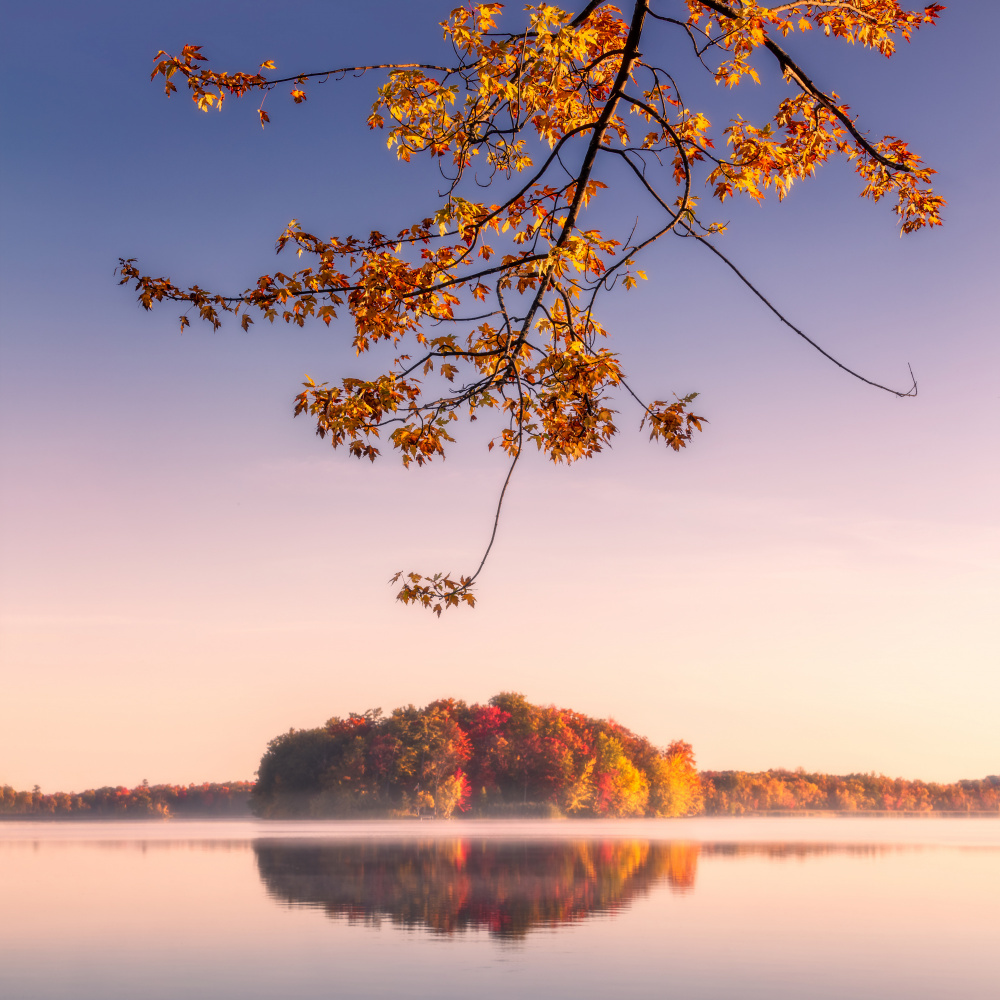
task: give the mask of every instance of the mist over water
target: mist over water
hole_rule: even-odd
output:
[[[1000,819],[705,820],[657,822],[194,823],[0,823],[0,994],[21,1000],[313,997],[618,997],[845,997],[984,998],[996,995],[992,955],[1000,930]]]

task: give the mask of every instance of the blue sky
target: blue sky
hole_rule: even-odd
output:
[[[520,468],[476,610],[435,618],[394,603],[386,579],[399,568],[466,570],[478,561],[503,468],[478,434],[427,470],[361,465],[320,442],[290,408],[303,374],[334,379],[354,365],[344,328],[179,329],[169,307],[145,315],[112,275],[119,256],[136,256],[147,271],[211,287],[242,288],[275,266],[272,242],[291,217],[320,234],[395,230],[433,210],[438,182],[424,164],[400,165],[365,125],[376,77],[317,86],[297,108],[279,88],[266,99],[272,126],[259,129],[254,99],[206,115],[149,80],[154,52],[199,43],[216,68],[250,69],[269,57],[287,72],[435,54],[448,3],[212,3],[8,3],[2,43],[4,107],[0,394],[2,490],[0,781],[47,788],[250,777],[268,737],[339,714],[450,695],[480,701],[503,689],[616,719],[655,740],[690,739],[704,767],[870,770],[943,780],[997,773],[998,545],[997,230],[995,87],[990,71],[1000,11],[985,1],[958,4],[891,60],[818,37],[791,42],[816,81],[846,99],[873,131],[901,135],[939,171],[936,187],[949,201],[944,229],[899,239],[889,207],[862,202],[851,170],[833,163],[779,205],[728,204],[714,213],[732,223],[723,247],[782,309],[839,357],[880,381],[903,382],[912,363],[921,395],[902,401],[852,381],[781,327],[711,256],[676,240],[645,259],[650,280],[630,295],[608,298],[603,317],[639,389],[649,397],[695,390],[710,425],[680,456],[647,443],[624,401],[615,449],[569,470],[533,458]],[[695,77],[688,102],[724,116],[726,95]],[[635,214],[634,202],[610,198],[607,219]],[[765,108],[766,87],[742,107]]]

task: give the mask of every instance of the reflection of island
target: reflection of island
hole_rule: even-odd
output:
[[[602,914],[615,914],[660,883],[681,894],[693,890],[699,857],[726,859],[760,858],[779,863],[831,854],[872,855],[906,848],[867,844],[779,843],[698,843],[621,840],[590,841],[530,840],[516,841],[451,839],[418,841],[255,841],[253,847],[262,880],[270,897],[294,905],[322,909],[330,916],[376,924],[385,918],[400,926],[450,934],[470,929],[485,929],[499,938],[520,938],[536,928],[561,926]]]
[[[699,847],[695,844],[634,841],[477,841],[457,840],[414,842],[331,842],[257,841],[254,846],[259,872],[270,896],[297,905],[321,908],[329,915],[374,923],[387,916],[396,925],[425,928],[448,934],[469,929],[486,929],[497,937],[518,938],[539,927],[553,927],[620,910],[661,881],[680,893],[693,888]]]

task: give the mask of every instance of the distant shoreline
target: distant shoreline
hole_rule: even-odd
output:
[[[878,818],[909,819],[1000,818],[1000,810],[936,811],[900,810],[762,810],[740,814],[704,813],[693,816],[675,817],[671,820],[697,820],[714,819],[751,820],[757,818],[776,818],[789,819],[808,818],[825,819]],[[248,812],[243,815],[200,815],[170,816],[104,815],[0,814],[0,822],[92,823],[109,822],[127,822],[190,823],[194,822],[231,823],[253,820],[266,824],[288,822],[290,818],[264,818]],[[356,815],[344,817],[296,817],[291,821],[317,825],[334,821],[340,823],[393,823],[398,822],[469,823],[484,820],[495,823],[515,823],[532,822],[559,823],[567,821],[566,817],[509,816],[505,817],[455,816],[445,819],[431,816],[419,817]],[[610,822],[633,823],[644,820],[655,822],[656,817],[611,817]],[[600,818],[600,822],[608,822],[609,818]]]
[[[351,724],[351,755],[326,730],[294,731],[271,743],[269,755],[283,748],[287,757],[268,782],[232,781],[182,785],[103,786],[78,793],[42,793],[37,785],[29,792],[0,784],[0,819],[233,819],[386,821],[435,817],[465,820],[506,820],[584,818],[672,818],[706,816],[818,817],[1000,817],[1000,774],[946,784],[889,777],[872,772],[843,775],[780,770],[763,772],[695,771],[685,743],[671,757],[619,727],[600,745],[619,754],[608,772],[595,770],[597,757],[588,758],[578,779],[560,785],[539,762],[539,774],[527,772],[512,785],[510,775],[483,771],[487,764],[465,761],[482,782],[473,789],[461,766],[449,777],[450,761],[441,775],[375,782],[371,775],[378,764],[390,776],[376,736],[370,739],[371,769],[359,756],[365,719],[357,716]],[[631,764],[620,740],[636,742]]]

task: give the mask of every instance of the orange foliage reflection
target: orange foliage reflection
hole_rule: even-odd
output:
[[[448,934],[481,928],[500,938],[522,938],[533,929],[566,925],[597,915],[617,912],[661,883],[680,893],[692,890],[695,882],[699,844],[617,840],[593,841],[508,841],[456,839],[418,842],[314,842],[260,841],[253,844],[260,875],[271,897],[296,905],[321,908],[330,916],[376,924],[386,918],[396,925]]]

